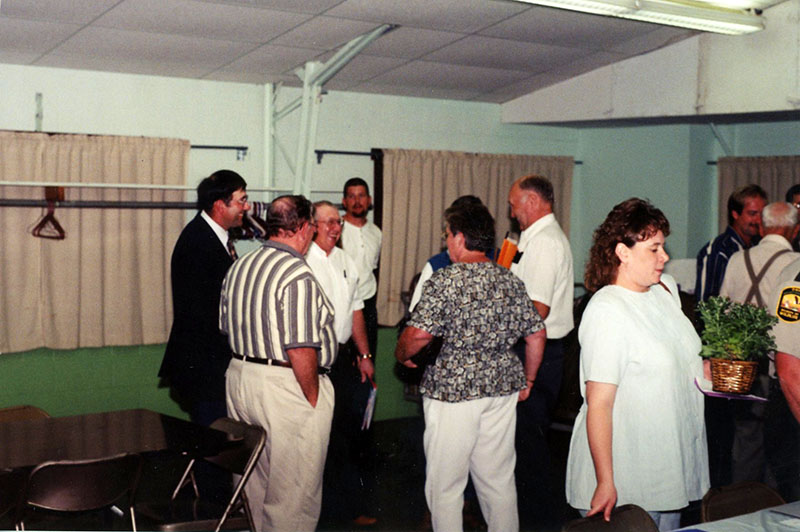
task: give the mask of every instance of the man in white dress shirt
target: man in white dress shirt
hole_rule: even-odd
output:
[[[356,296],[365,302],[363,311],[366,324],[370,352],[374,354],[377,349],[377,330],[378,326],[376,305],[377,283],[375,271],[378,267],[382,238],[381,230],[373,223],[367,220],[367,216],[371,203],[368,184],[361,178],[353,177],[346,182],[343,189],[343,205],[346,212],[341,237],[341,247],[354,261],[358,270],[360,280]]]
[[[371,458],[374,454],[369,433],[361,430],[361,423],[374,376],[374,366],[368,343],[363,311],[364,303],[358,296],[359,274],[354,261],[336,245],[342,233],[342,220],[336,207],[328,201],[315,202],[317,233],[306,255],[306,261],[334,307],[334,326],[340,350],[330,375],[335,391],[335,406],[324,479],[322,522],[334,521],[338,524],[352,522],[361,526],[375,524],[373,499],[374,487]]]
[[[521,231],[518,251],[510,270],[524,282],[528,294],[545,323],[547,338],[542,365],[539,369],[529,400],[519,403],[517,410],[517,461],[516,474],[521,526],[552,525],[552,510],[555,506],[550,489],[550,468],[546,434],[560,389],[563,367],[563,339],[573,328],[573,264],[570,246],[566,236],[553,215],[554,196],[552,184],[545,177],[530,175],[518,179],[511,187],[508,200],[512,217],[518,221]]]

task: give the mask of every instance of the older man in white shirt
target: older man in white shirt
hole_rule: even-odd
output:
[[[559,394],[563,369],[563,339],[573,328],[573,262],[569,242],[553,213],[554,197],[552,184],[545,177],[530,175],[518,179],[511,187],[508,199],[511,216],[517,220],[522,231],[518,247],[520,251],[511,266],[511,271],[524,282],[527,294],[544,320],[547,338],[543,361],[536,378],[529,400],[519,404],[517,410],[517,462],[516,475],[521,527],[544,528],[553,525],[556,518],[552,513],[555,504],[551,491],[549,456],[546,436],[551,415]]]
[[[361,431],[361,423],[374,376],[374,365],[368,344],[366,326],[363,312],[364,302],[357,292],[360,280],[357,265],[337,244],[342,234],[342,220],[336,207],[330,201],[315,202],[317,232],[306,256],[306,261],[334,307],[334,326],[339,344],[339,354],[330,375],[335,390],[335,408],[324,478],[322,520],[325,525],[328,521],[369,525],[374,524],[374,485],[371,468],[374,455],[370,431]]]

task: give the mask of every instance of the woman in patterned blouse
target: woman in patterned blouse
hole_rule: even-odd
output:
[[[525,291],[524,284],[506,269],[486,259],[486,251],[494,248],[494,221],[484,205],[451,208],[445,211],[447,249],[454,264],[437,272],[424,284],[422,297],[399,340],[395,355],[407,367],[417,367],[411,358],[436,336],[443,338],[442,348],[435,361],[426,368],[420,388],[426,425],[424,436],[426,463],[425,492],[435,531],[462,530],[463,493],[470,473],[490,531],[514,532],[519,529],[514,471],[516,457],[514,447],[516,403],[528,397],[541,360],[546,336],[543,322]],[[520,338],[526,339],[526,360],[524,365],[509,349]]]

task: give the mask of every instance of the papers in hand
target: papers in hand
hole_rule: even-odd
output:
[[[372,385],[365,410],[363,419],[362,421],[361,430],[366,430],[370,427],[374,411],[376,399],[377,391],[377,386],[371,378],[370,382]]]
[[[705,379],[700,379],[696,377],[695,382],[696,386],[700,392],[707,396],[711,397],[762,402],[767,402],[769,399],[760,396],[749,394],[741,394],[721,392],[714,391],[711,382]]]

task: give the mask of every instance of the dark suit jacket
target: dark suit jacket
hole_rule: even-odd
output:
[[[175,246],[171,261],[171,273],[174,319],[164,358],[158,375],[167,379],[180,395],[191,400],[225,400],[225,382],[224,375],[231,357],[227,336],[220,333],[218,324],[220,293],[223,279],[233,260],[209,225],[199,214],[184,228]]]

